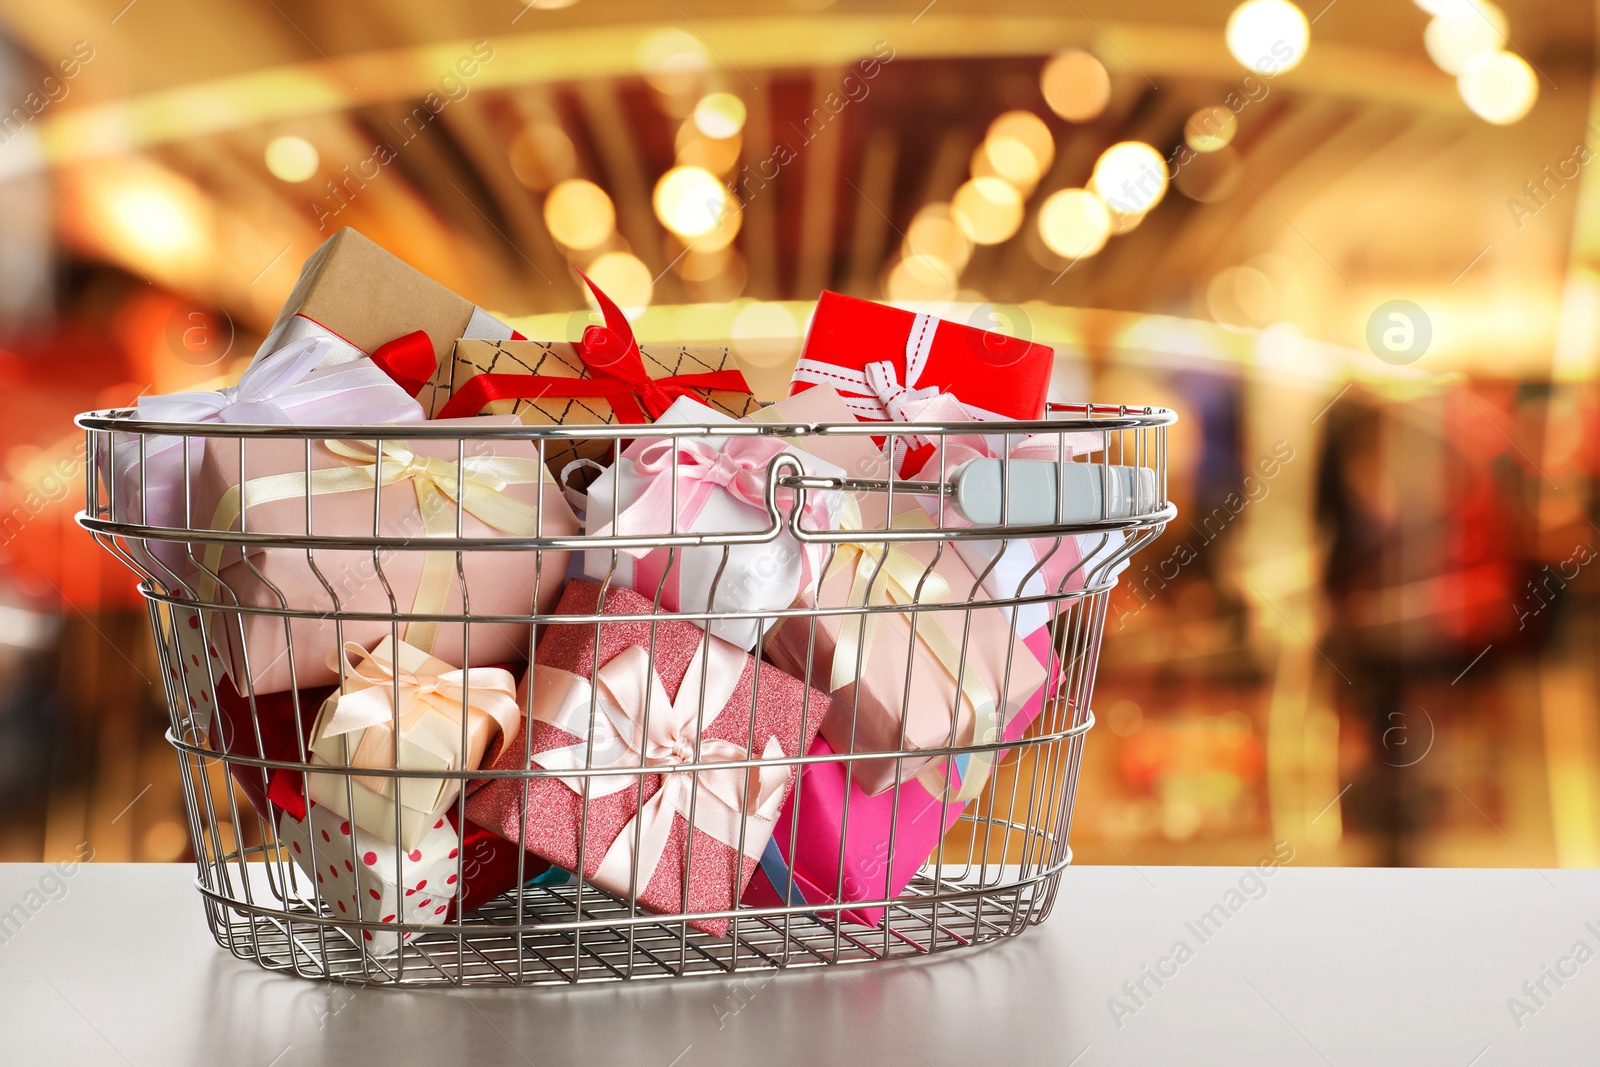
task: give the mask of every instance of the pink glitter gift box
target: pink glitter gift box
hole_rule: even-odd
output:
[[[558,771],[637,766],[656,773],[560,777],[492,780],[467,801],[468,818],[522,844],[532,853],[570,871],[579,870],[589,883],[654,912],[692,914],[730,910],[748,884],[793,780],[794,766],[781,764],[687,772],[673,769],[683,762],[793,758],[811,745],[827,707],[828,697],[687,621],[616,620],[593,623],[547,625],[521,694],[526,701],[531,686],[532,734],[509,744],[492,769],[522,767],[528,751],[532,767]],[[566,615],[595,614],[600,585],[574,579],[555,610]],[[627,589],[611,587],[599,615],[649,615],[652,602]],[[690,920],[695,928],[721,937],[730,926],[726,916]]]

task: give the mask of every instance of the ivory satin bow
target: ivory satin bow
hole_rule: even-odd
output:
[[[446,742],[447,771],[471,770],[493,760],[505,743],[517,734],[521,717],[514,676],[502,667],[455,669],[404,643],[393,649],[387,640],[370,653],[354,642],[346,642],[343,651],[346,662],[344,688],[324,705],[313,733],[314,742],[362,731],[347,764],[351,768],[396,769],[396,729],[401,739],[425,732]],[[500,743],[492,753],[459,750],[463,697],[468,719],[468,742],[471,747],[487,721],[494,725],[494,732],[480,735],[484,744],[497,735]],[[399,780],[386,777],[358,776],[355,780],[378,794],[390,794]],[[454,795],[461,783],[441,778],[433,810]],[[409,650],[420,663],[416,670],[404,670],[394,662]],[[330,666],[336,666],[339,657],[330,652]],[[398,769],[406,769],[402,758]]]
[[[517,484],[540,484],[545,468],[537,459],[492,455],[464,457],[460,463],[418,454],[401,443],[324,440],[320,445],[343,462],[340,466],[308,471],[298,470],[255,478],[229,488],[219,503],[210,528],[229,531],[247,508],[280,500],[374,489],[407,481],[414,485],[424,537],[449,537],[455,533],[457,509],[510,536],[534,536],[538,533],[539,507],[506,495],[504,489]],[[426,552],[411,611],[414,615],[443,613],[455,571],[453,552]],[[429,620],[408,623],[404,639],[425,651],[431,650],[440,624]],[[205,554],[205,570],[215,574],[224,546],[210,545]],[[211,582],[207,574],[201,598],[209,598]]]
[[[533,754],[532,762],[548,770],[576,772],[613,768],[636,768],[661,775],[661,785],[610,844],[591,882],[624,898],[633,892],[635,871],[640,892],[649,884],[667,849],[677,815],[696,830],[753,859],[759,857],[776,824],[792,769],[786,766],[718,767],[717,763],[750,759],[746,746],[702,734],[704,723],[718,717],[736,688],[750,656],[731,644],[710,636],[695,649],[675,701],[669,697],[644,648],[629,646],[596,671],[594,685],[578,674],[542,665],[534,666],[532,717],[584,741]],[[601,797],[639,788],[638,774],[560,776],[564,785],[581,796]],[[769,761],[786,755],[776,738],[769,737],[760,757]]]

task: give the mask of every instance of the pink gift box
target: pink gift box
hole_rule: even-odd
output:
[[[938,610],[936,605],[986,599],[972,574],[953,550],[938,551],[937,541],[905,541],[889,547],[890,561],[869,588],[876,593],[889,589],[891,571],[904,576],[894,602],[910,606],[913,593],[924,610],[917,611],[917,638],[913,641],[909,613],[880,612],[868,624],[856,615],[822,615],[813,620],[792,617],[776,624],[765,645],[767,657],[786,671],[821,687],[836,685],[822,733],[837,752],[876,752],[924,749],[969,743],[980,720],[1009,721],[1045,684],[1044,667],[1017,642],[1010,621],[997,608],[980,606]],[[878,567],[870,556],[841,545],[821,582],[802,592],[797,606],[836,608],[862,602],[857,577],[870,577]],[[858,477],[882,477],[887,465],[881,456],[873,458],[868,437],[804,437],[804,445]],[[913,777],[930,757],[856,761],[855,780],[870,796],[892,789],[898,776]],[[862,530],[877,531],[887,527],[888,496],[865,492],[857,497]],[[837,395],[811,400],[809,392],[784,401],[783,417],[797,421],[837,406]],[[895,523],[932,526],[914,496],[897,496]],[[840,647],[851,656],[858,645],[851,627],[871,625],[864,663],[840,665],[835,654]],[[953,662],[941,662],[939,647],[945,660],[964,660],[962,691],[958,694]]]
[[[899,787],[870,797],[857,782],[846,783],[847,764],[830,762],[807,765],[780,818],[761,865],[742,899],[750,907],[781,906],[785,891],[791,892],[789,902],[816,906],[843,900],[894,898],[906,888],[968,805],[942,799],[934,793],[952,795],[962,782],[961,767],[973,771],[971,760],[957,757],[954,768],[936,761],[928,770],[949,772],[949,789],[931,789],[921,778],[910,778]],[[1041,688],[1004,727],[1002,738],[1010,743],[1019,739],[1038,716],[1053,685]],[[843,920],[877,927],[886,911],[880,906],[840,911]],[[1049,632],[1041,629],[1024,640],[1038,661],[1050,664]],[[810,748],[809,755],[828,755],[836,750],[821,736]],[[997,765],[1008,754],[1003,749],[992,758]],[[1052,668],[1053,679],[1059,679],[1059,669]]]
[[[701,760],[793,757],[810,746],[827,703],[826,696],[686,621],[613,620],[595,624],[552,624],[545,628],[522,694],[532,705],[532,733],[509,744],[492,768],[502,770],[526,765],[553,771],[593,767],[660,767],[661,773],[592,776],[585,817],[584,783],[576,777],[495,778],[467,800],[468,818],[524,845],[530,852],[570,872],[581,868],[585,881],[627,899],[637,858],[637,903],[652,912],[692,914],[732,909],[749,881],[795,775],[790,765],[675,773],[671,768],[699,751]],[[653,675],[661,687],[649,704],[649,745],[646,757],[608,731],[620,710],[631,728],[643,719],[639,675]],[[595,614],[600,585],[574,579],[556,608],[559,614]],[[607,589],[602,614],[648,614],[652,602],[623,587]],[[751,810],[734,811],[721,804],[715,775],[733,776],[735,795],[750,795]],[[693,927],[721,937],[730,926],[726,917],[690,920]],[[692,833],[683,799],[692,780],[699,780]],[[699,706],[701,662],[706,666],[706,707]],[[632,854],[636,832],[642,843],[639,858]],[[648,856],[652,836],[660,850]],[[689,705],[677,707],[681,693]]]
[[[378,489],[379,513],[374,522],[371,478],[349,490],[312,494],[309,532],[303,482],[308,452],[305,441],[265,438],[249,441],[244,450],[244,480],[255,485],[244,496],[255,496],[245,516],[248,532],[294,535],[380,536],[421,545],[436,526],[453,537],[457,518],[455,504],[435,495],[426,514],[419,502],[418,480],[427,474],[410,473]],[[394,611],[371,550],[283,549],[233,546],[205,553],[227,588],[209,589],[203,574],[191,578],[208,602],[227,607],[289,608],[310,614],[342,610],[388,614]],[[345,621],[340,630],[332,618],[298,617],[288,621],[275,615],[220,613],[207,628],[239,689],[245,691],[246,667],[256,693],[334,684],[338,676],[327,655],[347,641],[371,647],[392,632],[388,621]],[[559,595],[570,553],[546,550],[537,566],[526,552],[466,551],[460,557],[474,614],[524,615],[546,611]],[[524,478],[495,491],[495,506],[510,506],[529,528],[523,536],[573,536],[579,523],[528,440],[465,440],[463,453],[469,466],[494,458],[515,459]],[[438,623],[436,637],[420,624],[400,625],[400,638],[454,665],[479,666],[525,660],[531,633],[526,623]],[[428,556],[443,557],[433,590],[439,615],[462,614],[463,598],[454,552],[429,553],[410,546],[379,551],[381,570],[400,612],[434,610],[419,605],[418,594]],[[241,457],[237,447],[208,449],[194,488],[197,512],[212,518],[206,525],[237,530]],[[406,452],[434,471],[454,489],[458,439],[386,440],[385,474],[404,468]],[[372,452],[373,442],[315,441],[309,450],[312,473],[374,469],[351,459],[348,452]],[[510,521],[492,511],[488,522],[472,514],[485,498],[480,494],[462,516],[461,531],[468,538],[511,535],[490,522]],[[433,422],[470,428],[519,424],[513,415]],[[303,480],[298,493],[266,478],[297,475]],[[470,627],[470,663],[463,663],[466,632]]]

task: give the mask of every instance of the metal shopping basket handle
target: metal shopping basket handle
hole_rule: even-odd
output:
[[[961,514],[976,525],[1016,525],[1025,526],[1081,523],[1105,519],[1126,519],[1158,508],[1154,471],[1150,468],[1102,464],[1010,459],[1006,474],[999,458],[973,459],[957,470],[950,485],[954,501]]]

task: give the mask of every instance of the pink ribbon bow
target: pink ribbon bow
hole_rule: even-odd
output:
[[[680,815],[696,830],[754,859],[759,857],[776,824],[790,770],[787,766],[717,767],[716,763],[750,759],[747,747],[700,733],[705,721],[716,719],[731,697],[750,657],[735,646],[710,636],[696,649],[675,701],[669,698],[645,648],[626,647],[596,672],[594,685],[578,674],[542,665],[534,666],[532,717],[583,740],[573,745],[532,754],[532,762],[550,771],[576,771],[632,767],[660,773],[661,786],[613,840],[590,882],[625,898],[633,892],[635,871],[638,891],[648,886],[666,851],[676,817]],[[609,774],[558,779],[579,795],[602,796],[638,788],[638,775]],[[761,758],[777,759],[785,755],[777,739],[769,737]]]

